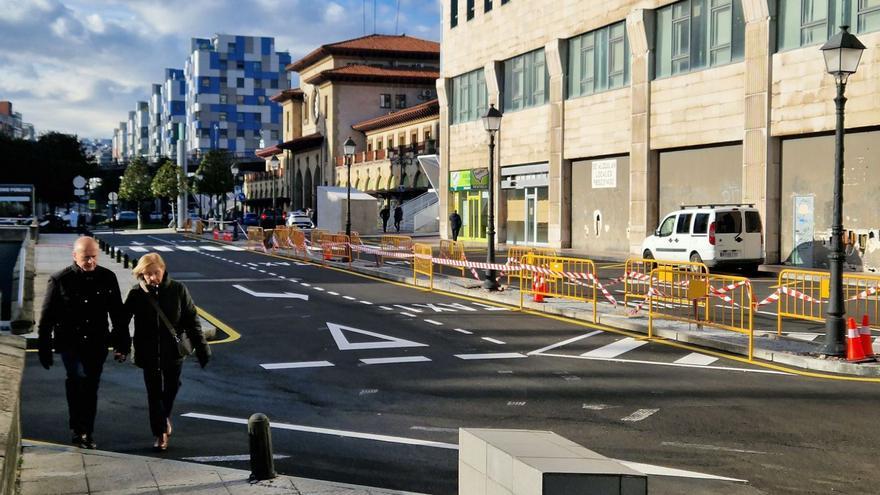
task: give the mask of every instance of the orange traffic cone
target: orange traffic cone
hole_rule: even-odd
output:
[[[213,231],[213,238],[214,240],[218,240],[219,238],[219,233],[218,229],[215,228]]]
[[[846,360],[850,362],[864,362],[870,360],[865,354],[861,343],[861,339],[859,331],[856,326],[855,318],[849,318],[847,327],[846,350]]]
[[[874,359],[873,344],[868,314],[863,315],[862,324],[859,328],[860,339],[863,351],[866,357]]]
[[[545,285],[542,277],[539,276],[534,279],[532,287],[534,294],[533,298],[534,302],[543,303],[544,299],[543,295],[541,292],[545,291]]]

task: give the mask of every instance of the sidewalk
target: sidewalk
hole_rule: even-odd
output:
[[[248,480],[250,472],[210,465],[115,453],[98,450],[86,450],[60,445],[29,441],[23,441],[23,461],[20,479],[21,495],[75,495],[85,494],[118,495],[184,493],[190,494],[269,495],[291,494],[300,495],[401,495],[411,493],[286,476],[253,483]]]

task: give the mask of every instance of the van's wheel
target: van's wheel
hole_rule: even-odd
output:
[[[701,257],[698,252],[692,252],[690,256],[690,262],[695,263],[702,263],[703,261]]]
[[[643,253],[643,259],[652,260],[654,259],[653,255],[650,250],[645,250]]]

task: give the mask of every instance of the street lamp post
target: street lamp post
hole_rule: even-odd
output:
[[[830,296],[826,317],[824,354],[835,356],[844,355],[845,345],[845,304],[843,298],[843,289],[842,278],[845,256],[842,239],[843,235],[842,217],[844,173],[844,108],[846,101],[844,94],[848,77],[856,71],[865,46],[853,35],[848,32],[849,26],[844,25],[839,32],[825,43],[821,48],[825,60],[827,72],[834,76],[836,85],[836,96],[834,100],[836,109],[835,151],[831,250],[829,254],[830,282]]]
[[[490,107],[483,119],[484,127],[489,134],[489,148],[488,185],[489,195],[487,237],[488,248],[487,253],[487,261],[490,265],[495,263],[495,236],[494,215],[495,201],[494,158],[495,136],[500,127],[502,117],[502,113],[495,108],[494,104],[490,104]],[[491,291],[497,291],[499,287],[497,279],[497,275],[495,269],[487,269],[485,275],[484,288]]]
[[[351,203],[350,201],[351,197],[351,168],[356,146],[354,141],[349,136],[343,144],[343,150],[347,167],[347,193],[346,226],[345,233],[346,231],[346,236],[351,236],[351,215],[350,211]]]
[[[240,171],[237,163],[233,163],[230,169],[233,176],[233,219],[237,218],[237,198],[236,189],[239,171]]]
[[[276,178],[275,176],[280,164],[277,156],[273,155],[273,156],[269,163],[272,174],[272,217],[274,222],[273,227],[278,224],[276,205]]]
[[[200,219],[204,218],[203,213],[203,195],[200,191],[198,194],[199,212],[199,217]],[[204,178],[201,172],[197,172],[194,176],[196,183],[201,183]]]

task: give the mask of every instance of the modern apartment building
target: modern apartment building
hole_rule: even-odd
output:
[[[186,83],[183,69],[166,68],[164,84],[162,91],[162,119],[161,142],[161,155],[173,159],[177,158],[177,145],[179,137],[179,124],[186,122]]]
[[[496,217],[499,243],[571,247],[597,258],[638,256],[642,240],[656,229],[659,218],[683,204],[748,203],[758,206],[764,220],[763,236],[767,261],[822,266],[830,235],[834,149],[834,78],[827,74],[819,47],[845,23],[868,49],[846,88],[846,172],[844,215],[850,265],[863,268],[880,267],[880,196],[872,193],[880,184],[880,102],[877,98],[880,67],[880,3],[851,0],[683,0],[677,1],[643,0],[597,2],[585,0],[443,0],[442,74],[437,86],[440,100],[441,233],[449,232],[445,219],[454,207],[462,213],[464,238],[484,239],[488,207],[487,183],[476,180],[488,167],[487,137],[480,121],[490,103],[504,112],[496,147]]]
[[[281,107],[268,97],[290,87],[285,67],[290,61],[289,53],[275,51],[274,39],[269,37],[253,37],[219,34],[210,39],[192,38],[190,53],[185,65],[187,144],[189,154],[200,154],[212,149],[224,149],[241,156],[252,155],[260,146],[261,137],[267,140],[267,144],[277,143],[281,136]]]
[[[152,160],[157,160],[162,154],[162,135],[164,115],[163,114],[163,84],[153,84],[149,104],[148,156]]]
[[[135,150],[135,141],[136,119],[136,111],[129,111],[128,115],[128,119],[126,123],[126,143],[127,141],[126,150],[125,161],[131,160],[136,155]]]
[[[149,157],[149,128],[150,122],[149,107],[149,103],[145,101],[139,101],[134,112],[134,119],[132,131],[133,141],[132,158],[138,156],[145,157]]]
[[[437,42],[406,36],[376,34],[321,46],[288,66],[288,71],[299,73],[300,87],[297,93],[280,93],[277,98],[284,106],[283,117],[284,131],[282,144],[258,150],[257,155],[269,161],[274,155],[279,158],[283,176],[292,194],[282,203],[293,209],[315,208],[317,204],[317,187],[323,185],[339,185],[342,143],[350,136],[356,142],[359,152],[382,150],[410,143],[410,133],[399,142],[396,136],[390,141],[368,143],[366,134],[353,128],[356,124],[394,112],[401,111],[435,98],[436,79],[439,75],[440,46]],[[266,203],[265,198],[252,198],[256,202]],[[417,133],[417,139],[424,140],[424,134]]]
[[[36,139],[33,124],[22,122],[22,113],[13,111],[13,104],[9,101],[0,101],[0,134],[5,134],[14,138],[32,140]]]
[[[128,147],[127,134],[127,122],[120,122],[117,128],[114,129],[112,144],[112,159],[117,162],[123,162],[127,160]]]

